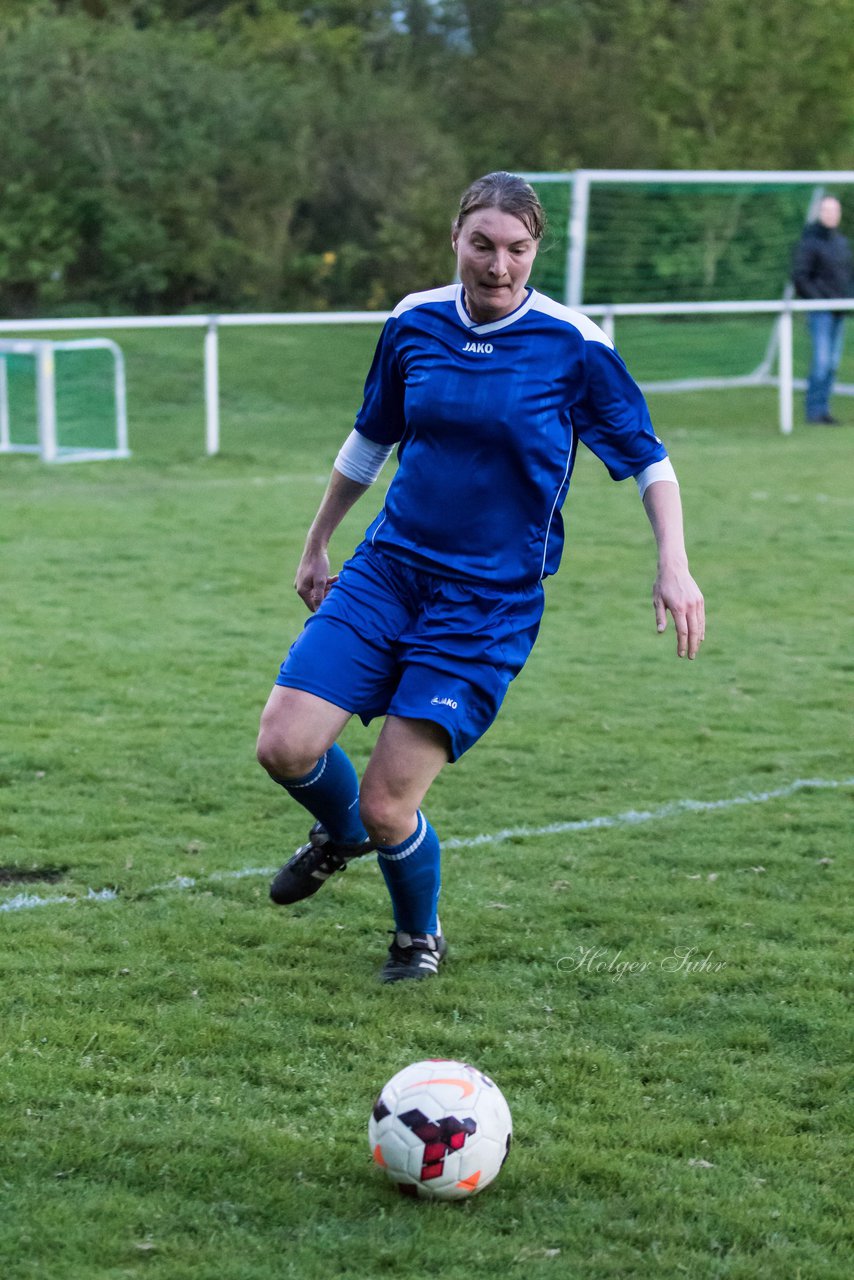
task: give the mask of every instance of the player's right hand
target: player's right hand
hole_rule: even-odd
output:
[[[328,592],[337,580],[339,575],[329,575],[329,562],[327,554],[323,552],[305,552],[297,569],[294,585],[298,594],[311,612],[316,612]]]

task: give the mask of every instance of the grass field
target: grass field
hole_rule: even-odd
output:
[[[442,915],[452,954],[438,982],[384,989],[375,981],[390,924],[379,870],[369,858],[290,912],[268,904],[267,876],[304,837],[307,822],[253,763],[256,722],[282,654],[304,616],[290,585],[304,534],[340,440],[352,424],[374,332],[230,331],[222,341],[223,456],[204,460],[199,333],[120,334],[128,362],[131,462],[46,468],[30,458],[0,458],[2,601],[0,612],[0,943],[4,976],[0,1049],[0,1273],[4,1280],[329,1280],[649,1277],[653,1280],[842,1280],[851,1274],[846,1096],[848,944],[852,804],[850,594],[853,428],[777,434],[773,392],[657,397],[651,407],[681,476],[694,572],[708,596],[709,638],[697,663],[676,662],[672,631],[657,637],[649,603],[654,545],[632,483],[615,487],[594,458],[580,458],[568,507],[568,548],[561,574],[550,582],[542,639],[487,738],[436,783],[427,811],[446,843]],[[366,1121],[378,1087],[409,1060],[460,1056],[495,1076],[514,1111],[515,1148],[496,1186],[464,1205],[430,1205],[399,1198],[369,1161]],[[342,528],[335,548],[344,555],[376,509],[372,493]],[[349,726],[344,743],[361,766],[376,732]],[[676,363],[680,328],[668,327]]]

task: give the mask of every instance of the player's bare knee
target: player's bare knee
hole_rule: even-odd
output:
[[[406,839],[411,832],[413,818],[410,805],[405,804],[383,789],[369,787],[360,794],[360,817],[373,843],[380,845],[394,845]]]
[[[360,817],[373,842],[377,844],[383,844],[387,843],[385,838],[388,815],[388,809],[383,803],[382,796],[374,790],[369,790],[363,785],[360,795]]]
[[[401,838],[398,833],[399,828],[393,823],[389,822],[375,821],[369,814],[366,818],[362,810],[362,821],[372,843],[376,846],[391,846],[401,842]]]
[[[259,764],[265,771],[274,776],[282,776],[280,772],[279,754],[274,739],[262,728],[258,736],[256,747],[256,757]]]
[[[277,780],[304,777],[315,766],[320,755],[290,742],[282,732],[262,723],[256,747],[256,758],[263,769]]]

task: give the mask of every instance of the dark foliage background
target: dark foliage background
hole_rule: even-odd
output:
[[[12,316],[133,310],[383,308],[412,288],[441,283],[449,277],[448,226],[460,189],[492,167],[571,170],[578,167],[847,168],[854,152],[854,0],[770,0],[746,8],[737,0],[318,0],[0,0],[0,312]],[[667,256],[668,230],[681,211],[662,213],[662,273],[680,270]],[[759,245],[780,215],[772,202],[751,233]]]

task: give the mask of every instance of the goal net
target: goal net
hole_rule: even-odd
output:
[[[632,347],[632,366],[645,386],[678,390],[715,385],[774,384],[777,321],[767,315],[722,317],[703,310],[706,303],[775,301],[788,297],[793,247],[823,194],[854,195],[854,171],[785,172],[617,171],[580,170],[573,173],[534,173],[522,175],[535,187],[548,215],[549,228],[532,276],[534,286],[573,307],[601,316],[616,304],[698,304],[690,316],[619,318],[619,348]],[[800,342],[802,362],[806,359],[806,343]]]
[[[65,341],[14,339],[0,341],[0,453],[34,453],[47,463],[107,459],[128,457],[125,375],[122,351],[109,339],[84,339]]]

